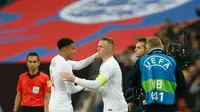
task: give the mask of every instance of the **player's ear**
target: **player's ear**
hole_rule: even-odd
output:
[[[165,47],[162,43],[161,46],[162,50],[165,50]]]
[[[148,49],[145,49],[145,53],[148,53]]]
[[[67,52],[68,52],[69,47],[67,45],[65,48],[64,46],[64,51]]]
[[[38,67],[40,64],[40,60],[38,58]]]
[[[108,52],[111,52],[110,46],[108,49]]]
[[[113,49],[112,46],[108,46],[108,52],[112,52]]]
[[[145,44],[146,48],[145,52],[148,53],[149,52],[149,48],[147,44],[146,46]]]

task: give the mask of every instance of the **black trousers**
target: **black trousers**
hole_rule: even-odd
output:
[[[38,107],[33,107],[25,106],[21,106],[20,112],[44,112],[44,106]]]
[[[170,105],[156,104],[149,104],[151,105],[147,105],[145,111],[146,112],[176,112],[177,110],[177,106],[175,105]]]

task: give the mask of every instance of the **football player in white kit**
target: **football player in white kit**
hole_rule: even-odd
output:
[[[52,85],[52,91],[50,99],[49,108],[49,112],[73,112],[73,108],[71,102],[71,94],[78,92],[84,88],[81,86],[75,86],[74,83],[65,81],[62,78],[62,72],[71,72],[72,74],[72,70],[78,70],[83,68],[89,65],[94,59],[96,55],[96,54],[93,55],[88,58],[85,59],[80,61],[70,61],[70,60],[73,56],[75,53],[75,49],[74,42],[72,39],[68,38],[61,38],[57,43],[58,48],[59,50],[59,54],[54,57],[53,58],[51,61],[50,68],[49,66]]]
[[[114,59],[113,54],[114,46],[114,42],[112,39],[108,38],[103,38],[99,41],[98,48],[98,52],[99,56],[103,59],[103,62],[100,68],[98,77],[94,80],[87,80],[76,77],[74,75],[72,72],[64,72],[63,75],[63,79],[67,81],[74,82],[86,88],[93,90],[98,90],[101,94],[103,100],[104,106],[104,112],[128,112],[128,107],[123,94],[122,89],[122,75],[120,67],[117,61]]]

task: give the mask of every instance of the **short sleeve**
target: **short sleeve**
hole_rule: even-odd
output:
[[[45,78],[44,91],[47,92],[51,92],[51,84],[52,86],[50,79],[48,75],[45,75],[44,80]]]
[[[18,92],[22,92],[22,88],[21,79],[22,77],[20,75],[18,82],[16,91]]]

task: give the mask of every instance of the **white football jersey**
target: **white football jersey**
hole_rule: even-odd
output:
[[[86,60],[78,61],[77,62],[75,61],[65,60],[62,56],[58,55],[54,57],[51,61],[50,67],[49,67],[52,84],[52,91],[50,99],[49,108],[50,112],[73,112],[73,109],[71,103],[71,94],[78,92],[84,88],[80,86],[75,86],[74,83],[64,81],[62,78],[62,72],[72,72],[72,70],[78,70],[83,68],[89,65],[94,59],[96,55],[96,53],[88,58],[84,59]]]
[[[111,57],[103,63],[102,64],[99,71],[101,75],[102,74],[103,74],[107,80],[107,81],[104,85],[100,87],[98,91],[100,91],[103,100],[104,106],[104,112],[128,112],[128,108],[127,103],[125,100],[122,90],[122,73],[120,67],[118,63],[114,58],[115,57]]]

